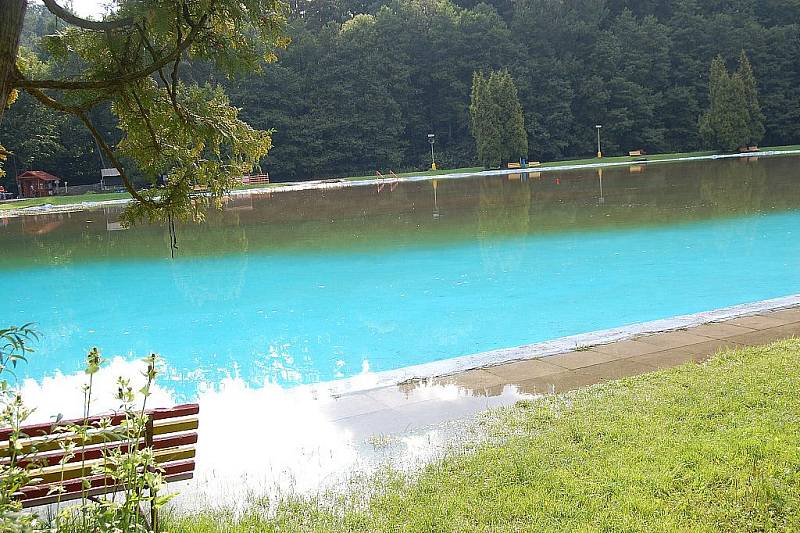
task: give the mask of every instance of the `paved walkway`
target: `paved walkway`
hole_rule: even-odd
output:
[[[512,404],[531,395],[559,393],[602,382],[676,366],[689,362],[703,362],[724,348],[759,345],[800,335],[800,307],[705,324],[697,327],[638,337],[633,339],[530,360],[509,363],[413,383],[344,395],[326,405],[325,416],[339,426],[350,429],[356,438],[414,432],[445,421],[466,417],[488,408]]]

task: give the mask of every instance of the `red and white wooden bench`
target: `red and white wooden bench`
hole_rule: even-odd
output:
[[[85,424],[83,419],[67,420],[23,426],[17,463],[20,467],[30,466],[30,476],[36,483],[24,487],[18,497],[24,508],[40,506],[123,491],[124,487],[115,483],[112,477],[93,474],[92,468],[105,460],[106,455],[112,450],[128,451],[128,445],[120,425],[125,421],[124,414],[89,417],[85,422],[91,427],[83,444],[76,442],[74,455],[61,464],[64,454],[61,448],[62,443],[80,439],[74,433],[64,432],[65,427]],[[139,448],[152,447],[155,457],[165,481],[170,482],[192,479],[195,466],[199,404],[187,404],[164,409],[147,410],[148,419],[143,437],[136,444]],[[1,429],[0,434],[0,461],[9,463],[9,439],[12,435],[11,429]],[[110,420],[110,426],[101,429],[101,420]],[[60,494],[52,492],[61,485]],[[152,521],[156,518],[153,512]]]
[[[241,180],[243,185],[264,184],[270,184],[270,179],[268,174],[258,174],[260,175],[243,176]]]

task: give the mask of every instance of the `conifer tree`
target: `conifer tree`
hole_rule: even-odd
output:
[[[727,151],[732,151],[748,143],[750,135],[749,124],[749,117],[743,85],[738,75],[731,76],[722,57],[718,55],[712,62],[710,71],[709,86],[710,106],[708,110],[701,118],[699,124],[700,132],[706,144],[710,147]]]
[[[735,75],[743,93],[747,115],[749,136],[746,144],[752,145],[756,145],[764,138],[765,132],[765,128],[764,124],[765,118],[759,101],[757,83],[751,64],[744,50],[743,50],[740,56],[738,69]]]
[[[487,77],[479,72],[474,73],[470,109],[471,129],[475,139],[478,159],[485,167],[495,167],[526,156],[528,148],[527,134],[524,124],[524,117],[516,86],[508,70],[492,71]]]

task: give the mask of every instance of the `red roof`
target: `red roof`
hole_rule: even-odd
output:
[[[17,180],[25,178],[37,178],[44,181],[60,181],[60,178],[43,171],[26,171],[18,176]]]

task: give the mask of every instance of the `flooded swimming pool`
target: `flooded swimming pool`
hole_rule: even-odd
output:
[[[167,385],[179,399],[190,399],[229,376],[237,376],[253,387],[274,382],[284,387],[339,379],[464,355],[786,295],[800,293],[800,182],[799,157],[714,161],[612,169],[485,177],[237,196],[203,225],[178,228],[179,254],[170,260],[169,238],[161,226],[120,230],[116,209],[0,219],[0,290],[3,294],[2,325],[36,322],[43,337],[22,375],[35,378],[79,371],[86,350],[98,345],[107,357],[139,358],[154,350],[167,360]]]

